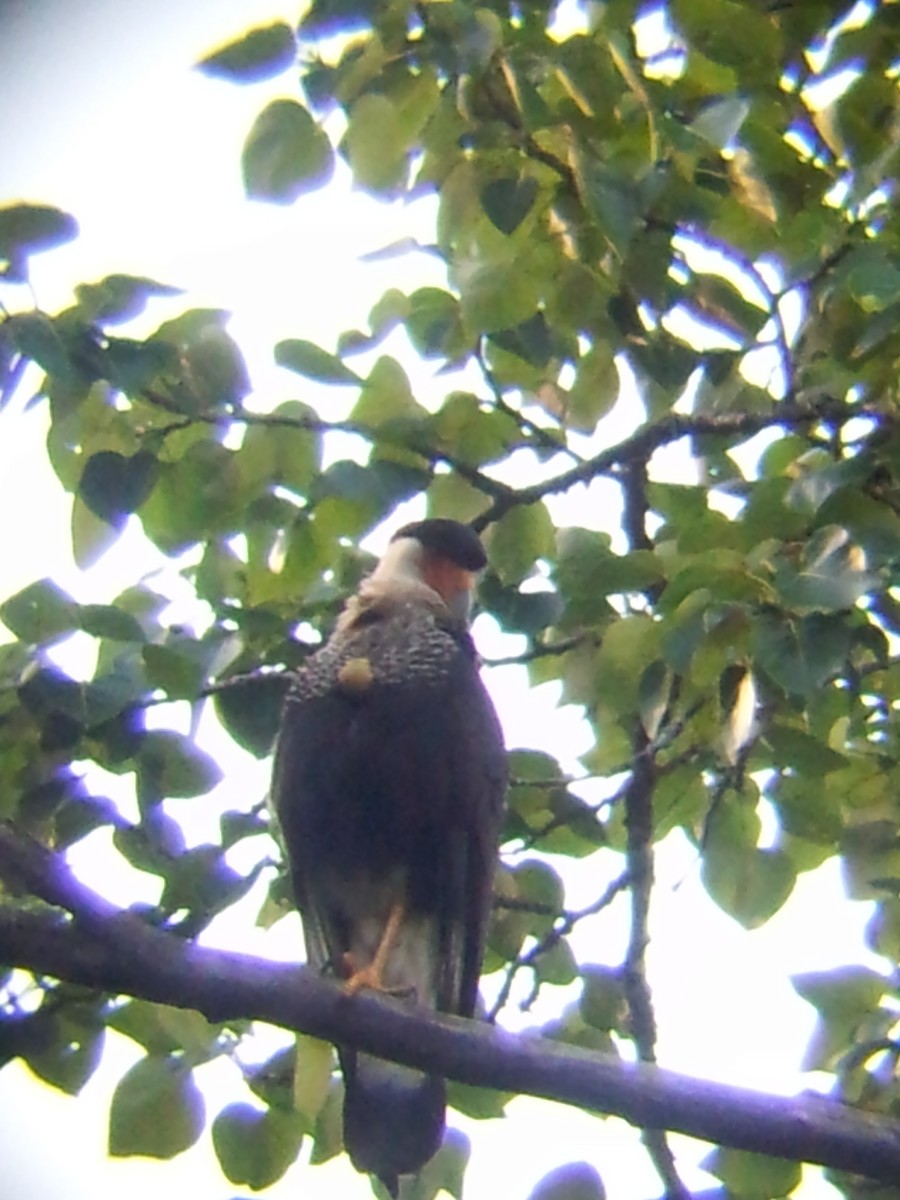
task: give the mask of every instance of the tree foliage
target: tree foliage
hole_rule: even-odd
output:
[[[127,918],[162,931],[179,951],[265,879],[264,921],[287,910],[286,889],[262,798],[222,810],[217,841],[190,844],[177,800],[207,795],[222,772],[187,727],[147,720],[167,700],[213,707],[224,732],[258,759],[270,754],[286,677],[322,638],[371,560],[358,544],[407,500],[483,531],[490,556],[479,603],[504,632],[519,635],[532,684],[559,681],[562,700],[582,706],[595,740],[573,780],[547,745],[516,749],[487,969],[500,973],[490,1017],[498,1021],[523,975],[534,997],[574,983],[540,1032],[553,1041],[654,1063],[655,1013],[643,966],[656,844],[676,829],[695,846],[710,899],[748,930],[764,924],[789,898],[798,875],[839,856],[850,896],[875,902],[867,936],[885,971],[852,966],[794,981],[819,1016],[806,1064],[833,1077],[830,1123],[849,1105],[872,1115],[872,1136],[900,1145],[896,966],[900,957],[900,687],[898,359],[900,355],[900,222],[896,200],[898,6],[744,1],[610,2],[568,12],[538,0],[409,4],[407,0],[315,0],[300,23],[252,29],[207,56],[200,69],[243,85],[281,75],[287,92],[258,113],[240,159],[248,197],[289,205],[348,165],[357,187],[387,200],[436,197],[434,244],[394,246],[392,253],[437,255],[446,284],[383,294],[364,329],[344,330],[329,349],[298,335],[274,346],[274,361],[296,376],[296,399],[274,406],[256,393],[224,312],[181,306],[167,285],[120,273],[80,287],[64,312],[45,313],[12,288],[0,327],[0,404],[33,389],[50,414],[49,461],[71,501],[75,560],[87,568],[131,523],[174,562],[199,603],[192,628],[166,622],[166,598],[143,581],[103,604],[82,605],[45,577],[0,605],[10,638],[0,649],[0,816],[19,853],[0,852],[5,937],[28,921],[36,949],[4,955],[1,1049],[53,1085],[76,1094],[98,1064],[107,1027],[130,1037],[146,1054],[116,1088],[110,1122],[110,1152],[173,1156],[200,1136],[206,1120],[193,1069],[250,1039],[252,1010],[220,1020],[187,989],[160,1004],[152,953],[137,965],[130,997],[45,941],[106,945],[117,918],[65,873],[67,850],[103,830],[121,859],[157,880],[158,899]],[[222,1169],[235,1184],[261,1189],[282,1175],[307,1137],[316,1163],[340,1152],[338,1083],[319,1043],[304,1037],[246,1076],[248,1098],[208,1116]],[[737,1100],[707,1167],[733,1196],[784,1197],[801,1183],[789,1142],[760,1159]],[[0,256],[8,284],[27,282],[29,258],[77,235],[74,218],[50,206],[20,202],[0,209]],[[627,893],[631,936],[619,970],[579,960],[569,940],[578,923]],[[685,1125],[649,1102],[630,1110],[669,1196],[685,1195],[663,1129]],[[896,1195],[897,1164],[848,1173],[841,1155],[813,1149],[847,1197]],[[466,1148],[452,1136],[415,1194],[460,1193]],[[577,912],[566,905],[564,860],[596,858],[596,901]],[[578,1163],[538,1185],[542,1198],[601,1194],[593,1172]],[[77,632],[92,640],[96,661],[80,678],[61,669],[53,649]],[[133,805],[95,795],[91,764],[133,783]],[[176,312],[145,337],[128,325],[152,302]],[[496,1114],[505,1099],[458,1089],[462,1111]],[[437,373],[438,387],[417,395],[406,368],[418,357]],[[561,527],[557,502],[583,496],[584,525]],[[679,481],[660,471],[660,451],[684,449]],[[404,362],[383,345],[399,329],[409,346]],[[353,399],[337,418],[328,389]]]

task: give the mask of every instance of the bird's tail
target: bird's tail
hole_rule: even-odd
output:
[[[432,1156],[441,1144],[445,1120],[445,1087],[443,1079],[366,1054],[345,1051],[341,1056],[345,1082],[344,1117],[344,1142],[354,1167],[379,1177],[393,1197],[397,1195],[399,1175],[416,1173]]]

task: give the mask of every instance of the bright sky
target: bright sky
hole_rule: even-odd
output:
[[[266,406],[311,390],[270,365],[270,347],[283,336],[306,337],[332,348],[339,330],[365,325],[368,310],[384,289],[440,281],[436,263],[425,256],[395,259],[382,266],[360,264],[358,255],[413,234],[429,240],[430,203],[408,209],[374,202],[350,190],[346,176],[287,210],[245,203],[241,194],[238,159],[242,137],[265,100],[283,91],[280,81],[243,90],[190,72],[190,63],[246,25],[296,12],[264,0],[129,0],[127,7],[109,0],[9,0],[0,10],[0,99],[15,140],[5,146],[0,201],[26,199],[57,204],[77,216],[83,234],[74,244],[35,260],[34,283],[40,304],[51,311],[67,302],[71,286],[115,270],[147,275],[189,289],[191,303],[231,309],[231,330],[248,355],[258,393]],[[833,866],[802,879],[788,906],[762,930],[748,936],[707,901],[694,852],[677,836],[661,852],[649,966],[660,1022],[660,1062],[693,1075],[789,1094],[815,1082],[799,1075],[799,1062],[812,1025],[812,1011],[794,995],[787,975],[859,959],[866,905],[836,906],[841,884]],[[0,1071],[4,1200],[86,1200],[122,1192],[134,1200],[149,1200],[162,1190],[226,1200],[236,1194],[212,1162],[208,1139],[172,1163],[105,1160],[105,1114],[113,1085],[136,1054],[123,1043],[75,1102],[36,1083],[17,1064]],[[0,503],[4,512],[29,515],[0,525],[1,595],[50,572],[80,600],[102,600],[158,563],[136,536],[123,538],[88,577],[72,566],[67,533],[68,507],[43,458],[44,417],[40,409],[0,416]],[[524,1198],[541,1174],[569,1158],[592,1161],[604,1176],[610,1200],[637,1200],[659,1194],[656,1178],[626,1125],[529,1100],[518,1100],[505,1121],[479,1125],[450,1117],[473,1136],[474,1152],[466,1183],[467,1200],[493,1199],[501,1178],[504,1196]],[[567,768],[588,742],[577,711],[556,709],[553,687],[527,692],[523,672],[511,668],[491,678],[509,743],[564,747]],[[275,1197],[367,1195],[367,1186],[343,1161],[312,1170],[296,1167],[269,1194]],[[617,963],[625,941],[621,907],[579,927],[575,949],[586,960]],[[255,802],[266,788],[267,769],[217,742],[216,755],[227,755],[222,798],[231,806]],[[593,860],[565,865],[568,904],[575,908],[596,898],[619,864]],[[290,917],[265,938],[249,934],[237,947],[290,959],[299,953],[299,923]],[[217,1063],[202,1071],[211,1108],[244,1095],[229,1064]],[[609,504],[596,493],[560,500],[554,515],[565,523],[584,523],[585,511],[606,512]],[[134,875],[105,875],[88,881],[123,904],[133,899]],[[413,385],[431,396],[440,385],[419,367]],[[609,442],[626,432],[620,412],[602,431]],[[803,1200],[834,1195],[830,1187],[809,1181]],[[698,1187],[708,1178],[686,1167],[685,1182]],[[153,325],[175,311],[158,306],[149,315]],[[238,935],[230,922],[222,941],[235,946]],[[685,1161],[700,1161],[704,1148],[692,1146]],[[51,1128],[55,1156],[41,1152]]]

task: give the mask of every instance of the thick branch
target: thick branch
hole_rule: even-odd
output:
[[[113,939],[82,931],[57,913],[25,911],[0,906],[0,961],[71,982],[203,1012],[210,1020],[257,1019],[373,1052],[474,1085],[539,1096],[622,1117],[640,1127],[666,1128],[716,1143],[826,1165],[890,1183],[900,1177],[900,1125],[814,1096],[789,1099],[697,1080],[663,1070],[484,1026],[475,1022],[401,1011],[385,1000],[361,994],[351,997],[306,970],[235,954],[202,949],[145,926],[127,913],[117,915]],[[123,953],[123,931],[128,934],[129,954]]]

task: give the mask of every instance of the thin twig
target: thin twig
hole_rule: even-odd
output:
[[[534,643],[529,650],[516,655],[511,655],[494,658],[482,658],[482,664],[486,667],[499,667],[513,665],[523,665],[545,657],[564,654],[583,645],[587,642],[599,642],[595,635],[587,630],[571,637],[552,643]]]
[[[582,457],[550,431],[540,426],[508,403],[501,387],[485,359],[483,346],[480,342],[473,354],[487,386],[491,392],[496,409],[513,419],[521,430],[535,442],[547,450],[565,454],[576,462],[583,462]]]
[[[612,881],[597,900],[582,909],[562,912],[549,931],[528,950],[520,954],[507,966],[500,991],[486,1017],[487,1022],[493,1023],[508,1001],[516,977],[521,969],[534,969],[538,959],[562,939],[570,934],[581,920],[598,913],[609,906],[618,894],[629,885],[629,876],[626,870]],[[526,1001],[525,1008],[530,1007],[530,1003]],[[532,992],[531,1002],[535,999]]]

